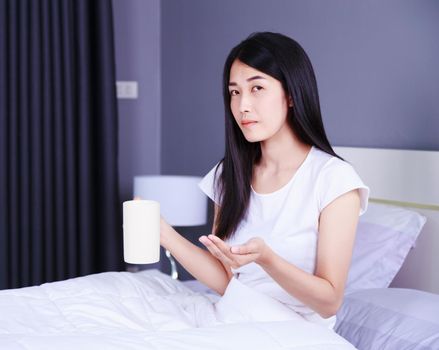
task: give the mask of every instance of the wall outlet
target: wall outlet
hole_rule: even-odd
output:
[[[136,81],[117,81],[116,83],[117,97],[119,99],[137,99],[138,97],[138,82]]]

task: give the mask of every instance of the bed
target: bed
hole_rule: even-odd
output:
[[[370,209],[359,225],[356,246],[349,278],[355,278],[356,271],[359,279],[367,277],[361,285],[354,285],[347,289],[343,304],[337,315],[336,331],[359,349],[439,349],[439,275],[436,270],[439,265],[439,167],[439,151],[430,151],[337,147],[336,151],[351,162],[371,189]],[[359,263],[362,254],[368,257],[364,259],[364,264]]]
[[[145,270],[137,272],[108,272],[30,287],[0,291],[0,349],[157,349],[294,349],[298,350],[339,349],[439,349],[439,275],[433,271],[438,262],[439,236],[439,152],[388,150],[337,147],[336,151],[354,165],[366,184],[370,186],[372,199],[367,213],[362,216],[358,226],[352,266],[349,275],[344,302],[337,315],[336,333],[322,326],[296,320],[264,322],[253,320],[230,324],[218,323],[213,316],[213,303],[219,299],[218,295],[196,281],[180,282],[157,270]]]

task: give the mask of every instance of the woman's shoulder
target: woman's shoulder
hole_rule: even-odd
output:
[[[321,177],[326,175],[333,174],[342,175],[343,177],[352,175],[356,173],[354,167],[350,164],[348,160],[344,160],[337,157],[333,155],[327,153],[319,149],[316,149],[315,165],[314,165],[317,171],[316,172],[320,178]]]
[[[326,153],[326,152],[319,150],[318,154],[316,163],[318,168],[316,172],[316,191],[319,203],[319,207],[320,211],[330,202],[342,194],[355,189],[359,189],[360,191],[361,209],[360,216],[366,211],[369,194],[369,189],[364,183],[354,167],[347,161]]]
[[[315,147],[314,146],[314,151],[313,166],[318,173],[324,169],[340,169],[352,167],[350,163],[326,152]]]
[[[215,164],[201,180],[198,185],[201,190],[210,198],[217,204],[219,204],[219,185],[218,180],[220,175],[222,171],[222,161],[220,161]]]

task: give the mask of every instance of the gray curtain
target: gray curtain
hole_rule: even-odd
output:
[[[122,269],[122,240],[117,167],[117,112],[115,90],[115,70],[111,0],[0,0],[0,288],[13,288],[34,285],[104,271]]]

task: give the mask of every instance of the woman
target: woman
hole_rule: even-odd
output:
[[[223,77],[226,135],[225,157],[201,180],[200,187],[215,203],[214,227],[212,235],[199,237],[207,250],[202,249],[187,241],[162,220],[161,243],[194,277],[223,296],[217,305],[219,318],[226,321],[244,319],[281,320],[296,317],[333,327],[335,323],[335,315],[342,302],[354,241],[358,217],[366,210],[369,191],[351,166],[335,154],[326,136],[321,117],[316,80],[308,57],[300,45],[292,39],[277,33],[264,32],[253,34],[230,51],[225,64]]]

